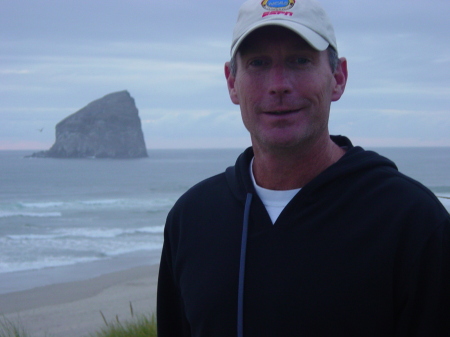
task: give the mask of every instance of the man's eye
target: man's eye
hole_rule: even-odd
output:
[[[263,66],[268,62],[266,62],[262,59],[254,59],[256,60],[252,60],[249,64],[254,67],[259,67]]]
[[[294,63],[295,63],[299,65],[303,65],[309,63],[309,59],[300,57],[294,59]]]

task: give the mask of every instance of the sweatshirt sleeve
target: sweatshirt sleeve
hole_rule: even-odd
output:
[[[422,249],[419,249],[417,256],[413,260],[414,262],[407,279],[403,280],[403,289],[399,292],[403,294],[398,300],[398,316],[395,337],[423,337],[427,336],[442,337],[446,337],[450,336],[450,219],[448,216],[428,239]]]
[[[164,242],[161,259],[158,279],[157,300],[157,325],[158,337],[190,337],[191,335],[188,323],[185,314],[178,286],[176,284],[173,271],[173,266],[170,237],[168,234],[168,222],[166,222],[166,227],[164,237]]]

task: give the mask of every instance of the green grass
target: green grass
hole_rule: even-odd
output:
[[[156,320],[154,315],[136,315],[130,320],[122,322],[116,317],[116,321],[107,322],[102,314],[105,321],[105,327],[99,331],[89,335],[89,337],[157,337],[156,324]]]
[[[12,322],[4,317],[0,317],[0,337],[29,337],[29,335],[26,331],[22,326],[21,324],[17,324],[13,322]]]
[[[120,321],[118,316],[116,316],[114,321],[110,321],[108,322],[101,310],[100,313],[105,323],[105,327],[101,329],[101,330],[89,335],[89,337],[157,337],[156,322],[155,315],[143,315],[145,314],[135,315],[131,301],[129,305],[131,316],[131,320],[127,320],[123,322]]]

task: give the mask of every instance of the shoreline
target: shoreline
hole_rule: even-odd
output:
[[[158,250],[140,251],[119,255],[105,259],[62,266],[28,270],[0,273],[0,295],[27,290],[40,287],[90,279],[106,274],[125,270],[141,266],[148,265],[159,264],[161,251],[159,248]]]
[[[52,284],[4,294],[0,294],[0,315],[12,322],[24,327],[31,337],[82,337],[99,330],[105,326],[101,313],[105,316],[107,321],[118,319],[123,321],[131,318],[130,307],[131,302],[135,314],[151,314],[155,312],[156,304],[156,292],[159,264],[148,264],[108,273],[93,278],[63,283]]]

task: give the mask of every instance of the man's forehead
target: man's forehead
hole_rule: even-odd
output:
[[[268,45],[288,41],[293,49],[306,50],[311,50],[315,51],[305,39],[296,33],[289,29],[281,26],[269,25],[271,26],[265,26],[257,29],[247,36],[241,44],[239,48],[239,53],[244,54],[253,51],[257,51],[268,46]]]

